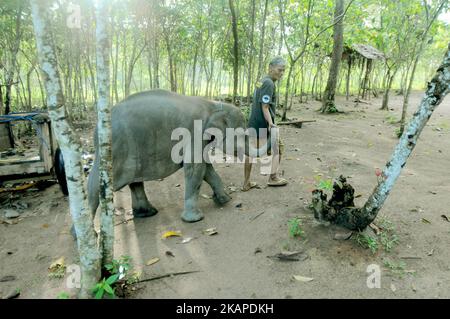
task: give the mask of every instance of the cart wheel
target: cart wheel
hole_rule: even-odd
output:
[[[60,188],[63,194],[67,196],[68,194],[67,184],[65,171],[64,166],[64,162],[63,155],[59,147],[56,149],[55,156],[55,171]]]

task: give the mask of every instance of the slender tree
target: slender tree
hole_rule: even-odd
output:
[[[102,252],[102,264],[104,265],[112,263],[113,257],[114,233],[113,217],[114,217],[112,166],[112,154],[111,141],[112,137],[111,128],[110,78],[109,60],[110,54],[110,48],[108,22],[110,7],[108,0],[97,1],[96,12],[96,48],[97,64],[98,100],[97,106],[98,116],[97,132],[98,136],[98,149],[99,163],[101,223],[100,248]]]
[[[231,17],[233,36],[233,72],[233,103],[236,103],[237,93],[238,87],[239,65],[239,53],[238,49],[239,43],[238,39],[237,20],[236,12],[235,11],[234,0],[229,0],[229,5],[231,13]]]
[[[68,121],[65,106],[57,60],[52,39],[51,21],[49,19],[49,11],[50,3],[45,0],[31,0],[32,15],[40,66],[47,93],[47,102],[50,117],[58,143],[63,155],[69,195],[69,206],[78,239],[77,241],[81,267],[81,286],[80,297],[87,298],[92,295],[91,290],[100,278],[100,254],[97,247],[97,242],[91,213],[87,203],[86,184],[81,157],[82,146],[79,138]]]
[[[414,63],[413,61],[412,69],[403,101],[402,116],[400,121],[400,125],[399,136],[403,133],[405,126],[406,118],[406,114],[408,106],[410,93],[412,89],[412,86],[414,79],[418,62],[423,52],[425,43],[430,29],[433,23],[436,19],[443,8],[445,4],[447,4],[448,0],[441,0],[438,4],[436,9],[434,13],[430,16],[428,9],[428,4],[425,0],[423,3],[425,9],[426,17],[426,25],[424,30],[420,38],[419,46],[417,51],[415,54]]]
[[[334,19],[335,19],[334,31],[333,40],[334,41],[333,48],[332,57],[327,84],[325,91],[323,95],[323,99],[321,111],[323,113],[334,113],[338,111],[335,104],[335,96],[340,64],[343,51],[343,32],[344,30],[343,19],[339,18],[343,15],[344,9],[344,0],[336,0],[335,5]]]

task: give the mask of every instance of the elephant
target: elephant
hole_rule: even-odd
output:
[[[159,211],[149,202],[144,189],[144,181],[163,179],[182,168],[184,169],[185,185],[184,209],[181,215],[182,220],[186,222],[196,222],[203,219],[203,214],[198,207],[198,195],[203,180],[209,184],[214,192],[213,199],[217,204],[223,205],[232,199],[225,191],[223,184],[212,164],[202,158],[200,162],[186,161],[186,153],[183,161],[177,162],[172,159],[172,151],[178,141],[172,140],[172,131],[182,128],[194,134],[194,120],[202,120],[202,133],[211,138],[202,141],[203,148],[217,138],[222,139],[223,150],[227,150],[227,128],[244,128],[239,134],[245,134],[237,138],[237,142],[229,155],[245,154],[254,157],[267,152],[270,147],[269,143],[258,148],[252,147],[245,129],[245,120],[241,111],[233,105],[209,100],[199,97],[185,96],[163,90],[151,90],[131,95],[114,106],[111,114],[113,191],[117,191],[128,185],[131,191],[132,209],[135,218],[154,216]],[[96,154],[93,166],[88,179],[88,198],[91,211],[94,215],[99,203],[99,168],[98,145],[96,145]],[[222,136],[210,134],[205,134],[214,129],[218,132],[222,132]]]

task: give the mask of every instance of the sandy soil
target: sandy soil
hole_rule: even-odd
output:
[[[265,188],[266,178],[255,168],[251,175],[262,187],[245,193],[238,190],[232,193],[233,200],[221,209],[210,199],[201,197],[200,205],[206,217],[203,221],[192,224],[183,223],[180,218],[183,205],[184,184],[182,170],[164,180],[145,183],[147,194],[160,213],[151,218],[119,223],[132,218],[129,188],[116,192],[115,203],[117,210],[115,256],[132,256],[134,268],[141,273],[142,279],[174,272],[195,271],[200,272],[138,284],[131,298],[450,298],[450,223],[440,215],[450,216],[449,206],[450,176],[447,172],[450,155],[450,98],[446,99],[432,117],[424,130],[414,151],[376,221],[380,223],[383,218],[394,224],[399,243],[389,253],[380,247],[375,253],[360,246],[354,239],[335,241],[334,236],[342,231],[334,227],[317,224],[307,207],[311,198],[311,191],[320,179],[335,178],[343,174],[356,189],[356,205],[362,205],[376,184],[375,168],[383,168],[397,142],[394,132],[398,125],[391,123],[393,118],[401,118],[401,96],[391,96],[391,111],[379,111],[380,98],[358,105],[339,96],[338,107],[346,114],[322,115],[317,113],[319,102],[295,103],[288,117],[317,120],[300,128],[282,126],[281,131],[286,148],[281,167],[290,184],[281,188]],[[69,232],[71,224],[67,202],[56,184],[41,191],[33,189],[21,193],[9,194],[10,198],[1,207],[0,218],[9,205],[28,203],[28,208],[17,209],[21,213],[17,223],[0,225],[0,296],[5,296],[15,289],[21,290],[20,298],[55,298],[63,291],[74,297],[77,291],[66,287],[67,273],[64,279],[50,279],[48,268],[53,261],[64,256],[66,265],[76,264],[78,259],[76,247]],[[243,173],[243,164],[219,164],[215,167],[227,187],[241,187]],[[368,289],[366,268],[372,264],[379,265],[381,270],[381,288]],[[289,234],[288,221],[298,216],[303,223],[304,238],[294,238]],[[284,250],[303,252],[301,260],[288,262],[270,258]],[[181,238],[161,239],[162,234],[169,230],[180,230],[185,237],[195,238],[188,243],[181,244]],[[410,103],[411,112],[416,109],[421,97],[421,93],[414,93]],[[209,237],[202,231],[215,226],[218,234]],[[315,280],[303,282],[292,279],[294,275],[310,277]],[[211,189],[204,183],[200,194],[212,195]],[[155,257],[161,258],[158,263],[147,267],[146,262]],[[1,282],[5,276],[15,276],[15,280]],[[404,263],[397,272],[394,267]]]

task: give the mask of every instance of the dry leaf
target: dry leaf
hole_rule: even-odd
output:
[[[347,232],[339,232],[334,235],[334,239],[337,240],[347,240],[352,236],[353,232],[351,231]]]
[[[301,276],[299,275],[294,275],[293,278],[298,281],[303,282],[309,282],[314,280],[314,278]]]
[[[154,257],[156,258],[153,258],[147,261],[146,265],[148,266],[152,265],[156,263],[160,260],[158,257]]]
[[[215,227],[212,227],[214,228],[210,228],[205,230],[204,231],[205,234],[210,236],[218,234],[218,233]]]
[[[181,237],[182,235],[180,231],[168,231],[166,232],[162,235],[163,240],[164,239],[171,237]]]
[[[44,224],[40,227],[44,228],[48,228],[50,226],[48,224]]]
[[[191,237],[187,237],[189,238],[185,238],[179,243],[184,244],[188,243],[194,238]]]
[[[65,267],[65,257],[60,257],[60,258],[53,262],[48,269],[51,271],[55,271],[63,267]]]
[[[292,252],[286,251],[284,251],[280,253],[273,256],[268,256],[268,258],[270,258],[282,261],[303,261],[309,258],[309,255],[305,253],[302,251],[296,251]]]
[[[202,197],[206,199],[210,199],[213,197],[205,194],[201,194],[201,198]]]
[[[432,256],[434,252],[434,249],[431,249],[427,254],[428,256]]]
[[[16,220],[10,220],[0,219],[0,224],[3,223],[10,225],[16,224],[19,222]]]

